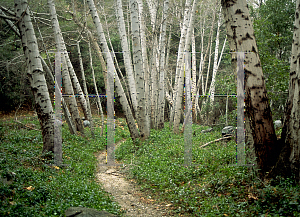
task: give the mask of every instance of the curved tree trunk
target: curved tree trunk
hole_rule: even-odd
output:
[[[229,44],[231,52],[247,52],[245,55],[244,69],[245,73],[245,120],[246,136],[245,140],[246,144],[246,150],[249,151],[249,156],[253,161],[256,156],[257,158],[257,163],[260,170],[261,177],[263,177],[275,163],[277,147],[276,144],[276,137],[266,90],[262,69],[252,25],[247,5],[246,0],[242,0],[238,1],[234,0],[222,0],[221,3],[226,25]],[[233,66],[236,66],[236,55],[232,55]],[[250,151],[254,149],[255,153]]]
[[[84,134],[84,129],[82,123],[77,106],[76,99],[75,99],[73,87],[71,81],[67,64],[67,61],[68,55],[61,55],[62,63],[62,78],[63,80],[65,93],[72,96],[66,98],[66,102],[68,103],[71,114],[76,126],[77,130],[83,134]],[[53,0],[48,0],[49,12],[50,10],[51,17],[52,27],[54,34],[55,43],[56,43],[57,52],[67,52],[62,35],[59,25],[56,12],[55,5]]]
[[[119,78],[117,74],[115,74],[115,84],[117,92],[120,97],[120,102],[125,115],[126,119],[132,139],[135,140],[135,139],[140,137],[137,129],[135,123],[132,113],[130,108],[124,91]],[[109,51],[109,50],[100,20],[95,6],[93,0],[87,0],[88,5],[94,22],[99,40],[101,43],[102,52],[104,52],[106,61],[109,66],[110,64],[111,68],[113,68],[115,73],[115,67],[113,63],[113,60]]]
[[[41,127],[43,139],[43,152],[54,152],[54,115],[52,106],[46,82],[41,61],[39,57],[40,56],[37,41],[31,20],[30,18],[28,4],[26,0],[15,0],[15,8],[16,16],[19,20],[18,24],[21,37],[22,45],[24,52],[28,68],[28,75],[35,102],[35,107],[39,120]]]
[[[88,109],[87,108],[87,104],[81,87],[78,80],[71,62],[68,54],[60,28],[55,7],[54,0],[48,0],[49,12],[50,10],[52,26],[54,32],[54,36],[56,43],[57,51],[62,52],[64,52],[64,57],[68,68],[70,79],[73,85],[73,87],[77,95],[83,111],[85,119],[89,119]]]

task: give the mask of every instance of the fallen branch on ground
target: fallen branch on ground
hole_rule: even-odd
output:
[[[202,148],[206,146],[215,142],[216,142],[227,139],[234,137],[232,136],[228,136],[226,137],[220,138],[213,141],[211,141],[199,147]]]
[[[40,131],[42,130],[36,129],[25,124],[17,120],[13,120],[16,122],[23,125],[23,126],[32,130]]]

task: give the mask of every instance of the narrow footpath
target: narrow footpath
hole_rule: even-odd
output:
[[[109,192],[114,198],[114,199],[122,208],[126,212],[124,216],[131,217],[154,217],[174,216],[169,214],[170,208],[168,204],[160,204],[144,193],[138,190],[138,186],[135,184],[134,180],[129,180],[125,179],[124,169],[127,169],[122,167],[102,166],[98,166],[96,175],[98,180],[103,187],[105,191]],[[97,158],[99,164],[104,164],[106,159],[106,155],[105,151],[101,151]]]

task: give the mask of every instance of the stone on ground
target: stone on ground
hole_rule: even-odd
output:
[[[116,215],[114,215],[106,211],[99,211],[95,209],[83,207],[69,207],[65,212],[66,217],[74,217],[72,216],[81,217],[116,217]]]

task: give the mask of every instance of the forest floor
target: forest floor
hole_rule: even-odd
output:
[[[140,191],[135,181],[126,179],[126,171],[129,166],[108,166],[98,165],[96,177],[100,183],[104,190],[111,194],[116,202],[121,206],[121,209],[125,211],[125,216],[132,217],[138,217],[169,216],[173,216],[173,214],[170,214],[169,204],[163,204],[157,202],[144,192]],[[97,161],[101,164],[105,164],[106,158],[106,150],[100,152],[97,157]],[[116,144],[116,148],[125,140],[123,139]]]

